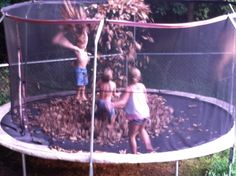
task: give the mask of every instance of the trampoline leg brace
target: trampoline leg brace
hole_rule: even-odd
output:
[[[232,166],[234,163],[235,151],[235,147],[234,146],[230,148],[229,158],[228,171],[228,176],[231,176],[232,174]]]

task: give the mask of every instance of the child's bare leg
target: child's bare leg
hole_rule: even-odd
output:
[[[148,152],[152,152],[153,150],[153,149],[150,138],[145,128],[145,126],[142,126],[140,130],[141,137],[145,145],[146,149]]]
[[[115,123],[115,116],[112,116],[111,119],[111,125],[113,126]]]
[[[139,126],[135,125],[131,123],[129,123],[129,136],[131,151],[133,154],[137,154],[137,144],[136,137],[138,133]]]
[[[87,98],[85,94],[85,86],[81,86],[81,96],[83,100],[87,100]]]
[[[80,96],[81,92],[80,87],[78,87],[77,90],[76,99],[79,100],[80,100],[81,94]]]
[[[113,126],[115,122],[116,118],[115,120],[115,112],[114,108],[110,102],[105,104],[107,111],[108,109],[110,119],[109,119],[111,126]]]

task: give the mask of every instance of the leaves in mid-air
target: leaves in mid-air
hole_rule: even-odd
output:
[[[145,4],[144,0],[110,0],[106,3],[96,4],[89,4],[83,5],[69,0],[65,0],[62,9],[62,15],[64,19],[77,19],[81,20],[94,19],[101,19],[105,18],[111,20],[129,21],[142,22],[148,22],[152,20],[148,18],[151,11],[149,6]],[[136,40],[134,33],[136,27],[129,27],[122,25],[114,24],[110,23],[106,23],[104,29],[102,36],[102,38],[99,43],[102,49],[104,50],[100,52],[113,53],[118,53],[124,55],[121,57],[129,60],[133,60],[136,58],[136,54],[137,50],[141,50],[142,46],[141,42]],[[70,31],[75,32],[80,31],[81,28],[89,27],[89,24],[83,23],[82,25],[74,24],[69,25]],[[143,40],[153,42],[152,38],[147,32],[143,31],[141,35]],[[96,28],[90,26],[90,31]]]

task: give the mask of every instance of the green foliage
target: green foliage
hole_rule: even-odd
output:
[[[195,13],[196,19],[199,20],[203,20],[208,18],[210,10],[209,6],[206,4],[201,4],[198,9]]]
[[[202,157],[200,158],[199,158],[183,161],[182,162],[180,165],[180,170],[179,172],[180,176],[207,176],[206,174],[209,168],[211,161],[208,157]]]
[[[180,3],[174,3],[173,6],[172,10],[174,14],[178,15],[182,15],[187,12],[188,9],[187,8],[184,4]]]
[[[11,4],[13,4],[26,1],[27,0],[1,0],[0,3],[0,8],[7,6]]]
[[[5,5],[10,1],[1,1],[0,4],[0,8],[7,6]]]
[[[211,164],[207,173],[207,176],[227,176],[228,174],[228,170],[229,150],[225,150],[227,151],[224,151],[218,154],[214,154],[211,159]],[[236,167],[234,163],[234,166],[232,168],[232,176],[236,176]]]
[[[8,102],[10,97],[9,88],[9,73],[8,69],[2,69],[1,67],[0,72],[0,86],[1,84],[0,89],[0,105],[1,105],[7,102],[7,100]]]
[[[225,151],[215,154],[203,157],[190,160],[182,161],[180,167],[180,175],[183,176],[227,176],[228,174],[229,151],[230,150],[225,150]],[[236,164],[234,164],[232,168],[232,176],[236,176]]]
[[[10,0],[2,0],[4,1],[0,1],[0,8],[7,6],[10,2]]]
[[[228,2],[236,2],[236,0],[228,0]]]
[[[186,2],[162,1],[158,1],[146,0],[147,3],[150,4],[151,9],[153,18],[155,22],[159,22],[170,23],[182,22],[193,21],[204,20],[215,17],[221,15],[231,13],[232,11],[228,3],[221,2],[215,3],[217,2]],[[236,5],[234,3],[233,8],[236,9]],[[235,0],[231,0],[231,2],[236,2]]]

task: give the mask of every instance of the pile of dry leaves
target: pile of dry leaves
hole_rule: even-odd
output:
[[[91,113],[92,101],[88,101],[78,102],[74,96],[68,96],[64,97],[52,98],[49,102],[39,103],[34,103],[32,110],[39,112],[34,115],[32,111],[28,111],[29,122],[30,126],[34,125],[40,126],[48,135],[52,136],[55,140],[60,139],[68,139],[72,141],[89,141],[90,137],[91,117]],[[95,118],[95,129],[94,136],[95,136],[94,143],[101,145],[109,145],[111,146],[120,141],[126,138],[128,134],[128,122],[122,109],[117,109],[116,114],[116,122],[112,125],[110,124],[108,119],[99,119]],[[154,137],[159,135],[161,131],[167,128],[168,123],[172,120],[173,116],[173,108],[166,105],[166,101],[163,97],[156,94],[149,94],[148,96],[151,115],[150,120],[147,127],[147,130],[151,137]],[[89,100],[91,100],[91,95],[89,95]]]

